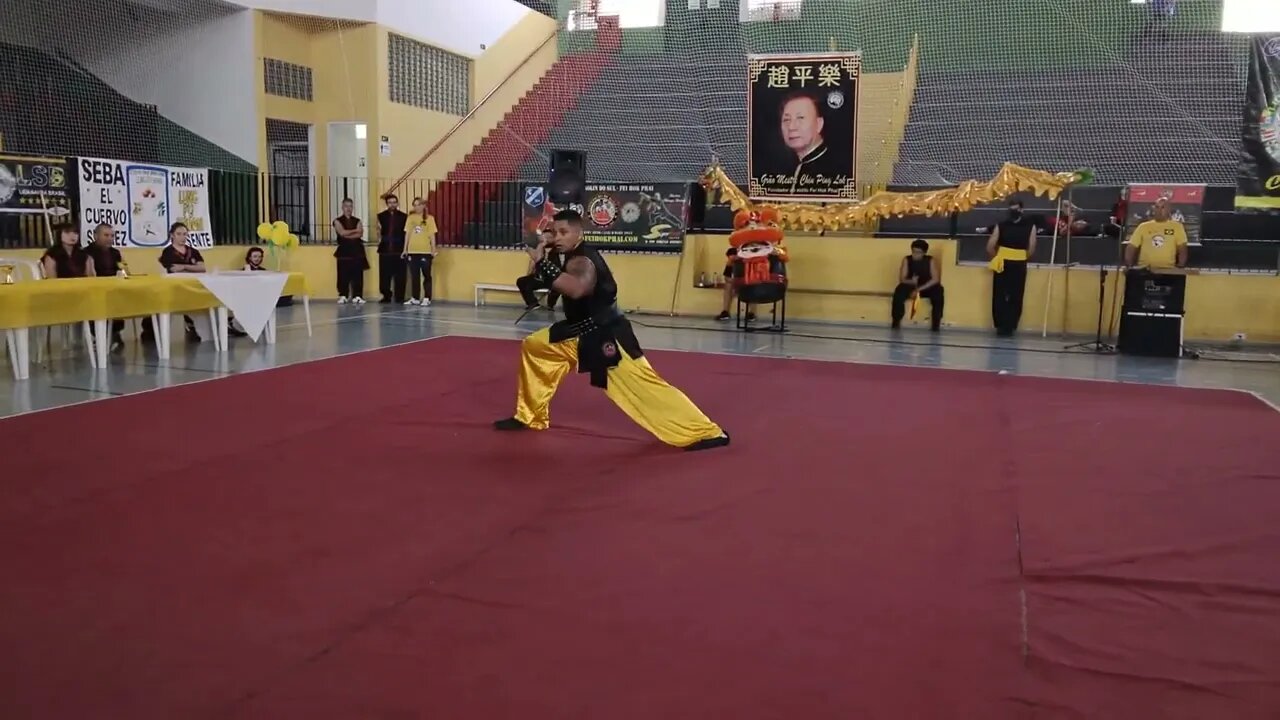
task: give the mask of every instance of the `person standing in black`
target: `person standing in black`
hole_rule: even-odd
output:
[[[364,304],[363,291],[364,274],[369,266],[363,242],[364,230],[361,219],[353,216],[353,200],[345,197],[341,204],[341,214],[333,222],[333,228],[337,237],[337,246],[333,254],[336,259],[337,275],[338,303]]]
[[[999,337],[1011,337],[1017,329],[1021,317],[1029,258],[1034,254],[1036,245],[1036,225],[1023,214],[1023,205],[1019,200],[1009,203],[1009,216],[994,229],[987,243],[987,253],[991,259],[989,266],[993,272],[992,311],[993,323]]]
[[[398,209],[398,197],[393,194],[387,194],[384,199],[388,208],[377,215],[379,230],[379,242],[377,250],[379,257],[379,288],[382,296],[381,303],[401,303],[405,301],[407,277],[406,270],[406,262],[403,256],[405,246],[407,214]]]
[[[115,232],[111,224],[101,223],[94,228],[93,241],[84,249],[93,262],[94,272],[97,277],[115,277],[118,273],[123,260],[120,250],[114,246]],[[123,350],[122,334],[125,324],[123,319],[113,319],[111,323],[111,334],[110,349],[114,354]],[[91,331],[96,332],[91,324]]]
[[[900,265],[899,282],[894,292],[891,310],[892,326],[895,330],[900,327],[905,311],[906,301],[914,296],[929,298],[931,305],[931,330],[937,332],[940,328],[943,315],[944,299],[944,290],[941,284],[941,265],[937,258],[928,254],[929,245],[924,239],[917,239],[911,243],[911,254],[904,257]]]

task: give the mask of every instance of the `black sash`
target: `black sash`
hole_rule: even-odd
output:
[[[607,371],[620,363],[622,351],[633,359],[643,358],[643,352],[629,322],[614,305],[590,318],[578,321],[562,320],[548,328],[551,342],[561,342],[578,337],[578,372],[590,374],[590,382],[594,387],[607,388]]]

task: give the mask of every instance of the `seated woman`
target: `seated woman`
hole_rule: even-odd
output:
[[[724,288],[722,310],[715,320],[726,321],[731,320],[730,308],[736,293],[736,286],[732,281],[734,270],[734,261],[738,254],[738,248],[731,247],[726,250],[726,263],[723,273]],[[751,303],[748,307],[747,320],[751,321],[755,320],[756,305]]]
[[[167,273],[202,273],[206,271],[203,258],[199,251],[189,245],[187,241],[188,229],[184,223],[176,222],[170,227],[168,236],[170,245],[164,248],[158,261]],[[184,321],[187,341],[194,343],[201,342],[201,337],[196,331],[194,322],[190,316],[184,314]],[[154,337],[154,329],[150,318],[145,318],[142,323],[143,329],[140,337],[144,343],[152,341]]]
[[[93,259],[81,246],[78,228],[72,223],[55,225],[53,232],[56,239],[53,245],[48,248],[41,258],[41,267],[46,278],[76,278],[91,277],[95,275]]]
[[[931,331],[938,331],[943,317],[944,291],[941,282],[941,265],[937,258],[928,254],[929,245],[924,239],[917,239],[911,243],[911,254],[903,258],[899,272],[899,283],[894,292],[891,309],[892,327],[898,329],[905,314],[905,304],[907,300],[916,297],[924,297],[930,300],[932,309],[931,316]]]

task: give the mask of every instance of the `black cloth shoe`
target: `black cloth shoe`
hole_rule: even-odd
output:
[[[730,435],[725,431],[721,436],[698,441],[684,448],[685,451],[697,451],[723,447],[730,445]]]
[[[727,321],[731,319],[730,313],[727,311],[722,311],[715,319],[718,321]]]
[[[493,425],[496,430],[503,431],[516,431],[528,429],[526,425],[513,417],[494,421]]]

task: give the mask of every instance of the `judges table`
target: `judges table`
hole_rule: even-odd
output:
[[[151,316],[155,329],[155,342],[161,360],[170,356],[170,326],[173,314],[209,312],[216,348],[223,353],[228,349],[227,330],[229,311],[235,312],[238,320],[253,340],[265,334],[267,343],[275,343],[275,307],[280,295],[294,295],[303,297],[307,331],[311,335],[308,289],[305,276],[299,273],[247,272],[38,280],[0,286],[0,329],[5,330],[16,380],[29,378],[29,330],[33,328],[93,322],[96,342],[92,343],[91,359],[95,368],[106,367],[110,320]]]

